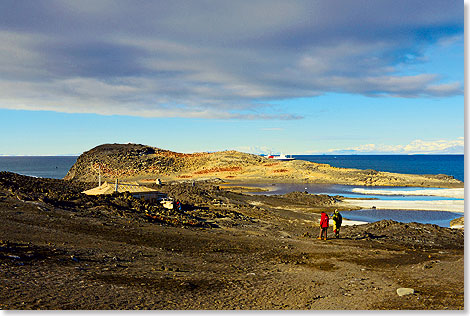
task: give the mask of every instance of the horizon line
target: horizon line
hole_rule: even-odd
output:
[[[316,153],[312,154],[302,153],[289,154],[289,156],[356,156],[377,155],[400,155],[404,156],[421,155],[465,155],[464,153],[438,153],[440,152],[432,153],[390,153],[385,152],[381,153],[341,153],[336,154],[332,153]],[[77,157],[82,154],[0,154],[0,158],[3,157]],[[248,153],[250,154],[262,156],[267,156],[270,154],[262,153]],[[217,152],[216,150],[211,152]]]

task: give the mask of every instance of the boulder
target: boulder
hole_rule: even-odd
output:
[[[414,289],[410,288],[398,288],[397,290],[397,294],[400,296],[411,295],[409,294],[414,294]]]

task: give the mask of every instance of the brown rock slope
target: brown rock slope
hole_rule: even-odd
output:
[[[463,183],[448,175],[421,175],[401,174],[368,170],[338,168],[328,165],[299,160],[289,161],[276,161],[256,155],[233,151],[227,151],[208,153],[183,154],[143,145],[133,144],[103,144],[83,153],[64,178],[69,180],[94,181],[98,180],[98,169],[100,168],[102,179],[112,181],[116,179],[129,180],[161,179],[166,180],[218,179],[242,182],[293,182],[349,184],[353,185],[447,187],[463,187]]]

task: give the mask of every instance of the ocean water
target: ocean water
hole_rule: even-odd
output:
[[[0,171],[8,171],[24,175],[45,178],[49,178],[60,179],[64,177],[75,162],[78,157],[76,156],[4,156],[0,158]]]
[[[452,176],[460,181],[464,181],[464,155],[293,155],[294,158],[318,163],[325,163],[335,167],[363,169],[373,169],[379,171],[412,174],[444,174]]]

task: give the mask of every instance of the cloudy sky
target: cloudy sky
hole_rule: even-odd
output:
[[[35,1],[1,0],[0,5],[0,130],[0,155],[38,155],[77,154],[103,143],[140,143],[182,152],[209,151],[232,149],[255,153],[282,152],[290,154],[341,153],[464,153],[464,2],[452,0],[321,0],[291,1],[260,0],[240,1],[153,1],[63,0]]]

